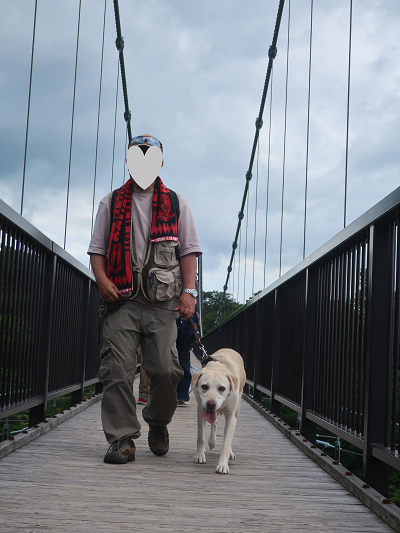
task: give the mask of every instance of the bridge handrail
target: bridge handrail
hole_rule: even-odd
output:
[[[0,338],[1,342],[0,367],[0,419],[30,409],[30,427],[46,419],[47,402],[70,393],[72,404],[82,401],[84,396],[84,387],[98,382],[99,350],[98,312],[100,300],[96,283],[92,272],[10,207],[0,199]]]
[[[265,394],[271,398],[271,409],[277,416],[282,416],[282,404],[301,414],[301,434],[315,444],[316,425],[323,427],[363,450],[364,480],[383,494],[388,494],[389,466],[400,470],[398,418],[399,412],[399,392],[400,298],[395,298],[400,292],[400,186],[384,199],[248,302],[202,339],[209,354],[222,347],[231,347],[243,355],[248,379],[247,386],[253,386],[255,398],[260,401]]]

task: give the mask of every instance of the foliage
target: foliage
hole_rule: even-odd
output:
[[[26,410],[9,417],[9,430],[14,436],[18,434],[17,432],[29,427],[29,410]],[[46,414],[46,418],[50,418],[54,414],[58,414],[71,406],[71,394],[58,398],[54,401],[50,401],[47,403]],[[89,386],[84,388],[84,398],[87,399],[94,393],[94,386]],[[0,419],[0,442],[3,442],[4,426],[6,422],[6,418]]]
[[[215,326],[215,322],[219,308],[221,299],[223,293],[219,291],[203,291],[203,335],[205,335],[211,331]],[[225,317],[229,317],[228,312],[231,314],[241,307],[241,304],[235,300],[231,294],[226,293],[224,306],[222,315],[221,316],[221,320]]]

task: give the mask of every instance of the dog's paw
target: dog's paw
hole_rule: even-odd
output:
[[[231,451],[229,457],[229,459],[234,460],[236,459],[236,455],[232,452],[234,451]]]
[[[207,463],[206,462],[205,452],[202,453],[198,454],[197,453],[194,457],[194,463],[201,464]]]
[[[223,474],[229,474],[229,467],[227,463],[225,463],[219,462],[216,469],[216,473]]]
[[[211,438],[211,436],[208,441],[208,445],[210,450],[213,450],[214,449],[216,444],[216,440]]]

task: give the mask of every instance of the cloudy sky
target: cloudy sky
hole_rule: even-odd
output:
[[[191,205],[204,251],[204,289],[221,290],[224,283],[240,207],[268,60],[268,51],[275,23],[278,1],[200,0],[141,1],[119,0],[133,134],[152,133],[163,141],[165,162],[161,175],[165,184],[184,196]],[[400,184],[400,43],[400,3],[395,0],[353,0],[347,223],[351,223]],[[78,10],[79,0],[38,0],[37,20],[23,216],[63,247]],[[314,0],[308,183],[306,255],[311,253],[343,228],[349,19],[349,0]],[[256,161],[251,182],[247,238],[246,295],[244,289],[246,217],[242,226],[239,273],[238,251],[230,291],[241,300],[251,294],[253,283],[253,261],[255,248],[254,287],[255,292],[274,281],[279,274],[285,113],[285,93],[289,4],[287,0],[283,16],[273,74],[272,94],[269,208],[266,220],[270,91],[267,100],[259,145],[258,178]],[[104,0],[82,0],[66,250],[87,265],[86,253],[91,231]],[[34,7],[34,0],[0,1],[0,198],[20,212]],[[291,0],[282,261],[282,274],[302,260],[306,158],[310,12],[310,0]],[[96,181],[95,206],[110,191],[112,173],[114,189],[124,181],[125,133],[121,85],[119,89],[114,170],[112,166],[118,59],[115,43],[115,26],[112,0],[107,0],[103,76]],[[264,271],[266,223],[267,231],[266,267]]]

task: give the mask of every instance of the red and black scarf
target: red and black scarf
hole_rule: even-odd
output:
[[[131,215],[132,197],[134,189],[133,182],[130,178],[119,190],[115,202],[109,243],[108,256],[107,276],[117,287],[123,293],[133,290],[132,281],[130,246]],[[178,241],[177,214],[174,209],[169,190],[164,185],[158,176],[155,183],[152,201],[152,216],[150,238],[151,243],[169,240]]]

